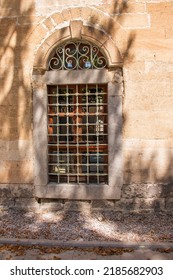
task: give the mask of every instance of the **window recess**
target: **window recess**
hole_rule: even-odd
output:
[[[48,170],[49,182],[62,183],[69,183],[102,184],[108,184],[108,139],[107,116],[107,84],[77,84],[75,85],[64,85],[48,86]]]

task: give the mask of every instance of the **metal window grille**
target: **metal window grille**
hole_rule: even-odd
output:
[[[68,85],[48,86],[48,162],[49,182],[64,183],[78,183],[95,184],[108,183],[108,150],[107,111],[107,85],[103,84],[95,84],[91,85],[85,84],[83,85]]]
[[[49,61],[49,70],[64,70],[95,69],[102,69],[107,67],[107,60],[98,47],[88,42],[76,41],[72,41],[64,44],[58,47],[55,51],[51,57]]]

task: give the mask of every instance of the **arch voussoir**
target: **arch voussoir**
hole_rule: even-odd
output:
[[[94,17],[88,17],[88,20],[82,18],[82,13],[83,15],[84,7],[80,13],[81,19],[75,19],[74,17],[76,13],[72,13],[74,18],[68,21],[65,17],[63,12],[51,15],[50,18],[54,20],[54,29],[49,30],[46,35],[44,41],[44,36],[38,48],[35,56],[34,65],[34,69],[40,69],[47,70],[47,62],[50,55],[53,49],[59,44],[70,39],[87,40],[92,42],[102,49],[107,57],[108,61],[108,67],[111,68],[122,64],[122,58],[118,49],[116,45],[115,41],[113,41],[109,33],[104,30],[104,25],[99,26],[98,24],[93,24]],[[95,13],[95,17],[97,20],[97,10],[92,11],[92,14],[89,8],[88,12],[91,16]],[[59,24],[56,27],[55,21]],[[106,19],[107,22],[107,16],[103,15]],[[90,24],[90,18],[93,20]],[[104,18],[102,22],[106,21]],[[106,25],[105,29],[107,29]],[[100,17],[100,11],[99,14]]]

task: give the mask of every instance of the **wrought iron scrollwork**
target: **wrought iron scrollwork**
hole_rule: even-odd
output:
[[[55,52],[49,61],[49,70],[68,70],[89,69],[102,69],[107,67],[107,61],[105,57],[101,51],[98,47],[88,42],[78,41],[72,41],[64,44],[56,48]]]

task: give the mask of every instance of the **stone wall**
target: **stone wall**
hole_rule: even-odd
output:
[[[35,197],[35,191],[33,185],[28,185],[23,184],[19,185],[10,184],[1,185],[0,192],[0,210],[19,209],[39,212],[56,211],[86,211],[103,211],[126,212],[149,212],[153,211],[158,212],[172,212],[173,206],[173,189],[172,184],[131,184],[123,185],[121,198],[118,200],[80,200],[50,199],[39,199]]]
[[[173,144],[172,140],[173,134],[173,97],[172,93],[173,87],[173,1],[153,0],[131,0],[127,1],[117,0],[94,0],[90,1],[80,0],[65,0],[61,1],[51,0],[13,0],[0,0],[0,7],[0,99],[0,191],[6,189],[5,193],[1,197],[2,206],[5,196],[12,206],[24,203],[31,197],[31,202],[34,196],[33,159],[34,155],[33,146],[32,75],[35,58],[38,49],[42,47],[45,39],[52,36],[55,31],[69,25],[71,21],[80,20],[91,26],[95,26],[109,35],[113,43],[117,46],[123,59],[124,90],[123,105],[123,178],[124,182],[121,201],[108,202],[109,208],[125,209],[129,204],[129,209],[137,209],[143,205],[150,208],[168,209],[172,208],[173,198],[172,184],[173,176]],[[26,191],[26,198],[21,194],[16,195],[14,189],[32,189],[31,196]],[[155,189],[160,195],[155,198],[147,189]],[[66,34],[60,34],[65,38]],[[111,45],[108,49],[111,53]]]

